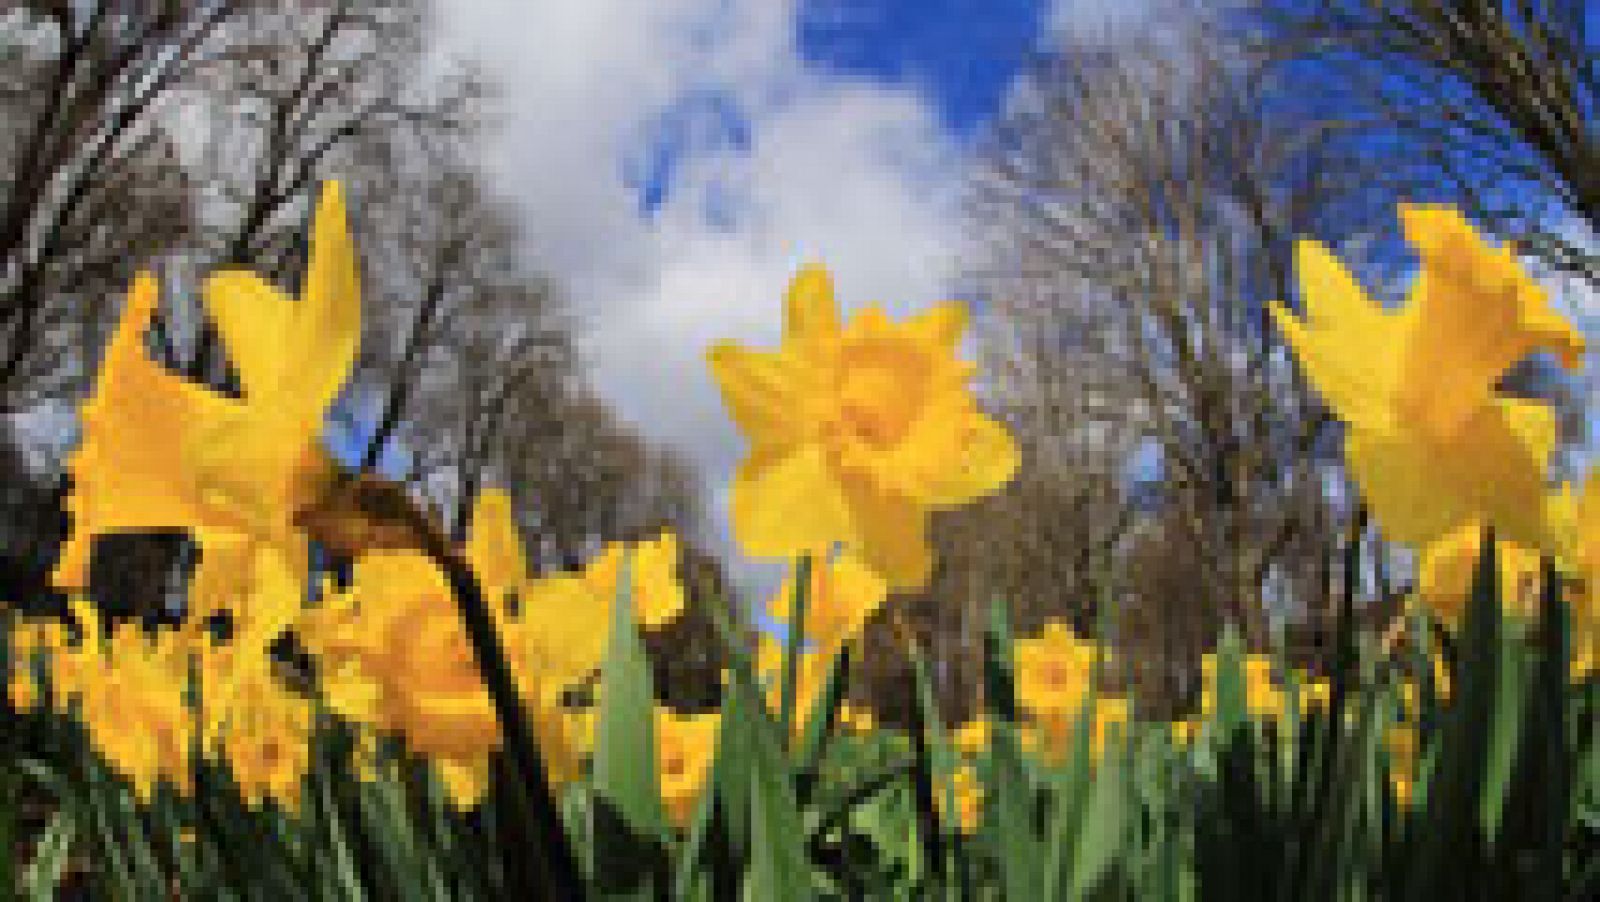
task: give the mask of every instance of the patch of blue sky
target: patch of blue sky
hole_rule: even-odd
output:
[[[956,134],[971,135],[998,111],[1009,87],[1038,45],[1050,4],[1044,0],[805,0],[799,10],[798,39],[801,53],[809,62],[840,72],[918,89],[935,105],[944,123]]]
[[[352,399],[347,397],[340,400],[325,422],[322,438],[328,450],[342,466],[352,468],[360,464],[376,431],[381,407],[376,399]],[[404,479],[412,461],[400,441],[391,436],[380,452],[375,468],[377,473],[391,479]]]
[[[671,193],[684,161],[696,155],[748,149],[751,138],[750,120],[736,98],[728,91],[712,88],[690,91],[665,109],[646,127],[639,143],[639,153],[624,164],[624,175],[638,199],[640,212],[648,216],[659,210]],[[720,196],[713,192],[707,217],[714,222],[729,218],[731,211],[718,206]]]

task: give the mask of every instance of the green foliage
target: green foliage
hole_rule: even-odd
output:
[[[930,703],[929,662],[912,654],[919,701],[915,729],[854,736],[836,727],[850,660],[841,654],[810,711],[794,711],[793,658],[804,647],[800,627],[786,645],[777,712],[746,657],[733,649],[709,789],[682,832],[669,826],[658,795],[650,674],[625,589],[618,600],[601,688],[602,706],[591,773],[565,795],[565,813],[594,897],[785,900],[815,898],[1309,899],[1590,898],[1600,889],[1600,767],[1597,763],[1596,684],[1570,682],[1570,618],[1557,580],[1550,577],[1534,623],[1503,615],[1489,541],[1464,625],[1453,638],[1424,627],[1405,650],[1388,656],[1359,646],[1350,620],[1339,626],[1350,653],[1327,705],[1301,708],[1291,681],[1284,717],[1263,721],[1250,715],[1241,641],[1231,631],[1219,642],[1215,710],[1185,744],[1163,724],[1136,722],[1098,748],[1084,727],[1054,761],[1028,751],[1017,702],[1006,605],[993,603],[984,635],[984,710],[991,726],[987,749],[963,763]],[[9,714],[7,756],[0,764],[0,836],[16,839],[2,877],[25,899],[50,899],[70,888],[103,899],[293,898],[426,900],[516,898],[528,856],[504,769],[481,809],[455,812],[426,767],[391,748],[376,780],[352,779],[354,738],[330,716],[317,738],[298,810],[246,806],[224,768],[198,768],[190,794],[163,785],[145,805],[97,759],[72,718],[36,711]],[[1418,746],[1409,803],[1397,795],[1392,777],[1404,766],[1384,740],[1401,717],[1415,725]],[[969,835],[956,822],[955,772],[969,765],[983,791],[982,818]],[[1448,692],[1433,676],[1436,650],[1449,661]],[[803,588],[792,620],[803,625]]]

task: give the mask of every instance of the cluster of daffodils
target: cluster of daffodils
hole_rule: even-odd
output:
[[[1276,303],[1271,310],[1311,382],[1346,426],[1344,456],[1350,474],[1387,537],[1420,550],[1417,601],[1448,626],[1462,619],[1483,534],[1491,526],[1497,538],[1499,576],[1506,613],[1526,618],[1536,611],[1544,558],[1550,558],[1566,586],[1574,624],[1574,679],[1593,671],[1600,627],[1592,586],[1600,584],[1600,477],[1593,470],[1581,488],[1553,482],[1549,463],[1558,438],[1555,412],[1544,402],[1507,395],[1500,385],[1509,368],[1537,352],[1572,370],[1579,366],[1586,346],[1574,326],[1552,308],[1546,292],[1528,276],[1510,246],[1496,247],[1485,241],[1455,209],[1434,206],[1401,206],[1400,218],[1407,239],[1418,253],[1421,265],[1403,306],[1390,311],[1370,298],[1334,254],[1316,241],[1302,241],[1295,250],[1303,310],[1299,317]]]
[[[294,807],[309,763],[311,737],[325,716],[359,729],[365,756],[394,743],[432,764],[454,803],[473,807],[485,793],[502,729],[436,545],[416,538],[428,517],[372,512],[359,499],[370,478],[342,471],[317,436],[355,361],[360,330],[359,277],[340,188],[330,183],[318,204],[302,293],[293,298],[246,270],[215,272],[203,286],[204,307],[238,376],[239,392],[227,395],[183,378],[151,358],[145,342],[160,300],[153,276],[136,278],[82,414],[82,439],[70,462],[72,528],[52,577],[71,599],[72,622],[24,621],[13,630],[9,695],[18,708],[46,705],[75,712],[101,756],[146,799],[161,783],[185,792],[202,760],[225,761],[247,799]],[[793,686],[801,713],[810,711],[832,659],[855,639],[892,590],[924,584],[933,565],[924,528],[929,510],[956,506],[1002,487],[1017,467],[1017,450],[1004,428],[979,411],[967,385],[973,369],[954,355],[966,323],[960,307],[948,303],[901,323],[872,308],[844,323],[823,269],[807,268],[789,290],[783,346],[770,352],[719,344],[708,357],[732,414],[752,445],[730,493],[736,538],[750,554],[812,560],[801,632],[806,637]],[[475,576],[550,781],[557,786],[582,775],[591,750],[595,697],[616,598],[626,595],[643,630],[672,622],[686,606],[674,536],[606,548],[581,571],[530,576],[508,493],[490,488],[475,498],[468,538],[455,554]],[[152,530],[183,530],[200,550],[180,626],[104,625],[86,594],[91,551],[97,535]],[[706,783],[718,730],[716,714],[688,714],[657,706],[654,725],[662,806],[682,824]],[[777,708],[781,651],[767,638],[756,653]],[[349,560],[339,580],[312,567],[314,543]],[[839,722],[850,730],[871,730],[871,711],[846,707]],[[790,620],[793,576],[771,605],[774,621]]]
[[[373,738],[390,736],[435,765],[454,802],[467,807],[480,800],[501,734],[447,580],[433,559],[412,548],[378,546],[357,553],[346,585],[312,578],[304,520],[342,478],[316,436],[354,361],[360,320],[357,268],[338,185],[330,185],[318,207],[304,294],[293,300],[248,272],[220,271],[205,286],[204,302],[241,380],[240,397],[226,396],[180,378],[148,356],[143,338],[157,307],[155,281],[143,274],[135,282],[83,413],[83,438],[70,464],[72,529],[53,576],[58,586],[72,593],[73,630],[54,620],[23,624],[15,631],[10,696],[23,707],[43,702],[75,710],[104,759],[146,797],[160,781],[185,789],[200,755],[226,761],[248,800],[296,804],[318,710],[338,714]],[[565,706],[567,691],[589,680],[600,666],[624,554],[630,554],[635,617],[647,629],[672,621],[684,607],[684,593],[676,578],[677,544],[671,533],[630,548],[611,544],[582,571],[530,578],[506,492],[488,489],[477,498],[464,556],[482,588],[553,781],[576,777],[589,747],[589,711]],[[84,596],[91,544],[100,533],[150,529],[184,529],[201,549],[180,628],[152,630],[130,623],[107,629]],[[312,656],[315,681],[299,680],[281,651],[288,637]],[[672,742],[672,718],[665,718],[664,743]]]

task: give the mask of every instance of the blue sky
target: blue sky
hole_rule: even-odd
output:
[[[796,9],[792,25],[797,52],[807,64],[841,77],[870,81],[897,90],[911,90],[927,100],[950,137],[959,144],[976,137],[1001,108],[1006,93],[1038,45],[1051,17],[1051,4],[1042,0],[803,0]],[[629,171],[641,212],[650,216],[662,206],[682,157],[711,145],[744,151],[752,135],[737,99],[725,90],[699,89],[687,93],[662,112],[649,141],[638,150],[638,161]],[[709,214],[714,221],[726,221],[727,211],[713,205]]]
[[[798,25],[800,51],[807,59],[839,71],[896,84],[918,86],[936,105],[944,124],[958,133],[969,134],[993,115],[1012,80],[1038,42],[1049,17],[1049,3],[1031,0],[809,0],[800,10]]]

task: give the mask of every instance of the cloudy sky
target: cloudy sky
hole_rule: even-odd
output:
[[[844,305],[880,302],[902,311],[944,298],[962,248],[957,205],[968,155],[983,124],[996,112],[1027,55],[1058,28],[1091,33],[1126,27],[1138,2],[1015,0],[586,0],[582,2],[475,1],[441,4],[440,30],[454,51],[479,62],[502,91],[500,126],[485,151],[490,173],[524,219],[529,264],[561,279],[585,328],[584,341],[599,388],[624,416],[697,461],[706,477],[718,534],[724,533],[722,487],[742,450],[724,415],[701,358],[709,342],[725,337],[772,343],[780,332],[780,298],[789,275],[800,263],[819,259],[832,269]]]

